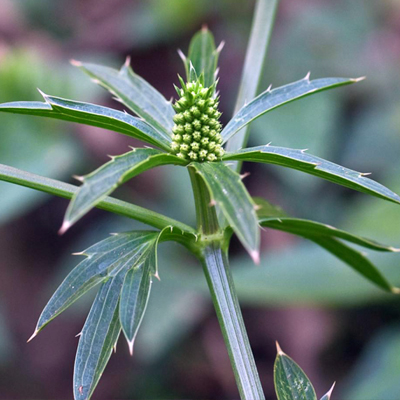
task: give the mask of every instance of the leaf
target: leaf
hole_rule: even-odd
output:
[[[274,205],[270,203],[264,199],[260,197],[253,197],[253,201],[255,204],[258,218],[261,220],[265,218],[280,217],[286,217],[287,215],[283,209],[280,206]]]
[[[363,253],[357,251],[338,240],[332,237],[324,236],[318,236],[310,235],[308,238],[327,250],[350,266],[364,277],[388,292],[399,293],[399,289],[392,287],[386,279],[380,272],[368,259]]]
[[[171,138],[157,131],[145,122],[124,112],[93,104],[64,99],[57,97],[47,95],[41,92],[46,102],[13,102],[0,104],[0,111],[5,112],[47,117],[94,126],[118,132],[167,150],[170,148]]]
[[[184,59],[187,76],[187,80],[190,81],[195,80],[193,75],[191,72],[191,64],[193,68],[196,76],[204,75],[204,86],[208,87],[212,86],[216,78],[216,72],[219,55],[223,46],[223,42],[216,50],[214,38],[212,34],[207,27],[203,27],[200,31],[195,34],[190,43],[188,58]]]
[[[283,352],[282,351],[277,342],[277,355],[274,366],[274,384],[278,400],[317,400],[316,394],[312,384],[304,372],[297,363]]]
[[[103,283],[94,301],[80,336],[78,348],[75,361],[74,372],[74,380],[73,384],[75,400],[89,400],[96,387],[110,357],[119,335],[121,328],[119,320],[118,307],[119,298],[124,278],[126,274],[126,270],[121,270],[115,277]]]
[[[167,164],[186,165],[187,162],[173,155],[164,153],[154,149],[147,148],[133,149],[133,150],[120,156],[112,157],[112,160],[91,173],[82,178],[83,184],[74,196],[71,201],[66,212],[63,225],[60,232],[64,232],[72,225],[100,202],[104,198],[125,182],[144,171],[154,167]]]
[[[224,161],[231,160],[241,160],[255,162],[260,162],[279,165],[290,168],[302,171],[350,188],[362,192],[400,204],[400,197],[396,194],[377,182],[365,177],[366,174],[360,173],[315,156],[305,153],[305,150],[301,150],[265,145],[244,149],[234,153],[227,153],[223,158]]]
[[[364,238],[336,228],[332,226],[309,220],[303,219],[293,218],[282,216],[284,217],[262,217],[258,220],[261,226],[279,230],[287,232],[308,238],[310,236],[323,237],[336,237],[367,248],[378,251],[391,252],[398,252],[400,250],[391,246],[386,246],[372,240]]]
[[[122,290],[120,304],[120,319],[123,331],[128,342],[131,355],[133,354],[133,349],[134,341],[145,312],[149,300],[151,285],[151,273],[155,259],[154,254],[157,246],[153,246],[154,250],[150,252],[153,257],[149,255],[139,264],[138,264],[127,273]]]
[[[239,110],[221,132],[224,143],[232,137],[237,132],[255,119],[259,117],[267,112],[291,102],[315,93],[345,85],[351,84],[359,81],[364,78],[355,79],[339,78],[324,78],[311,81],[308,74],[305,78],[287,85],[273,89],[269,88]]]
[[[256,96],[263,70],[264,63],[268,50],[270,39],[274,24],[276,12],[279,0],[271,0],[269,1],[257,1],[253,19],[252,27],[248,45],[236,103],[234,113],[235,114],[248,102]],[[231,152],[236,151],[241,148],[246,147],[250,127],[246,126],[229,140],[226,146],[226,151]],[[240,173],[241,163],[234,163],[233,169]]]
[[[181,239],[193,239],[196,235],[196,230],[189,226],[173,219],[145,208],[110,197],[106,197],[95,206],[101,209],[131,218],[152,226],[159,229],[169,228],[180,235]],[[78,192],[79,188],[73,185],[57,180],[30,173],[16,168],[0,164],[0,181],[4,181],[23,186],[54,195],[69,199]]]
[[[227,166],[220,162],[206,162],[202,163],[192,163],[190,164],[203,179],[209,190],[211,198],[222,211],[234,231],[242,243],[253,259],[255,263],[259,263],[259,231],[255,207],[253,201],[242,182],[240,175],[233,171]]]
[[[331,398],[332,393],[335,386],[335,382],[334,382],[330,389],[320,400],[330,400]]]
[[[92,64],[73,61],[73,65],[78,67],[93,78],[94,82],[99,84],[104,87],[126,106],[141,117],[161,134],[163,135],[166,140],[171,141],[170,137],[172,133],[174,112],[171,102],[167,101],[157,90],[146,81],[138,75],[134,73],[129,64],[129,57],[119,71],[112,68]]]
[[[133,266],[140,261],[143,256],[148,250],[152,248],[159,235],[159,232],[143,231],[136,231],[114,235],[96,244],[79,254],[87,256],[87,258],[78,264],[69,274],[61,284],[48,302],[39,318],[35,331],[31,338],[35,337],[42,328],[89,290],[101,282],[116,275],[118,271],[127,267]]]

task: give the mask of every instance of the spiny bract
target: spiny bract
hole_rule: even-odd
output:
[[[194,161],[215,161],[223,157],[224,151],[221,145],[222,141],[221,133],[221,124],[218,120],[222,114],[218,110],[218,97],[214,98],[216,83],[209,87],[204,87],[203,81],[201,77],[195,81],[186,83],[179,77],[182,88],[175,87],[178,94],[179,98],[173,107],[177,113],[173,119],[175,123],[173,130],[171,149],[174,154],[181,158]]]

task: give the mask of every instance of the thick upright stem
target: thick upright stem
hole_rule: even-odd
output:
[[[243,320],[228,262],[226,251],[226,240],[219,226],[214,206],[210,205],[211,200],[207,188],[202,179],[193,169],[189,167],[195,202],[198,228],[201,233],[200,241],[203,245],[199,254],[217,315],[228,352],[238,388],[242,400],[263,400],[264,396]]]

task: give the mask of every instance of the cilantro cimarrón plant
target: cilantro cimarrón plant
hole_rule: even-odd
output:
[[[152,277],[158,277],[157,247],[160,242],[176,241],[193,253],[202,264],[230,359],[241,398],[252,400],[265,399],[244,325],[232,278],[227,255],[232,232],[236,235],[256,264],[260,261],[259,244],[260,226],[285,231],[308,239],[330,252],[382,290],[398,293],[366,256],[350,245],[354,244],[383,252],[398,250],[321,223],[292,217],[263,199],[251,197],[243,183],[237,167],[244,161],[274,164],[304,172],[395,203],[400,203],[400,197],[385,187],[359,173],[299,150],[268,145],[246,148],[245,142],[247,127],[253,120],[278,107],[321,91],[355,83],[361,79],[329,78],[311,80],[310,76],[276,89],[269,88],[254,98],[266,49],[274,14],[270,9],[272,2],[259,1],[243,75],[239,99],[245,92],[247,104],[239,104],[232,118],[223,128],[220,121],[219,98],[217,90],[217,62],[222,46],[216,48],[212,34],[204,28],[193,37],[187,57],[182,55],[187,79],[179,78],[180,87],[176,87],[178,98],[173,102],[167,101],[157,90],[132,70],[128,60],[119,70],[87,63],[73,62],[97,83],[105,88],[137,117],[128,112],[43,94],[44,102],[13,102],[0,105],[0,111],[55,118],[113,130],[139,140],[151,146],[137,148],[115,157],[92,173],[80,178],[82,185],[78,187],[0,164],[0,179],[66,198],[71,199],[61,229],[63,233],[95,206],[142,222],[155,229],[117,233],[93,245],[79,254],[85,257],[68,275],[50,299],[40,316],[32,338],[48,323],[94,286],[100,286],[79,338],[74,370],[73,387],[75,400],[86,400],[91,397],[122,331],[131,353],[136,335],[149,299]],[[118,187],[142,172],[167,163],[188,169],[192,185],[197,221],[196,228],[150,210],[108,196]],[[278,348],[278,354],[274,370],[277,399],[316,400],[315,392],[303,371]],[[254,47],[253,43],[263,43],[264,49]],[[244,138],[240,147],[234,136]],[[331,391],[322,398],[329,400]]]

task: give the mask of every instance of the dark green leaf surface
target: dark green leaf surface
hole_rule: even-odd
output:
[[[284,210],[280,207],[276,205],[270,203],[266,200],[260,197],[253,197],[253,201],[256,205],[256,207],[257,215],[259,219],[275,217],[279,218],[282,217],[287,217],[287,215]]]
[[[304,372],[297,363],[283,352],[277,344],[278,352],[274,366],[274,379],[275,389],[278,400],[317,400],[316,394],[312,384]]]
[[[133,150],[120,156],[112,157],[111,161],[105,164],[90,174],[82,178],[83,184],[68,206],[61,232],[63,232],[84,215],[93,208],[105,197],[111,193],[119,186],[128,180],[144,171],[157,166],[168,164],[185,165],[187,162],[173,155],[164,153],[154,149],[147,148],[133,149]]]
[[[252,121],[269,111],[288,103],[315,93],[341,86],[351,84],[360,80],[358,79],[334,78],[323,78],[310,81],[308,74],[304,79],[295,82],[275,89],[269,88],[239,110],[225,127],[221,133],[224,143],[232,137],[237,132]]]
[[[204,87],[210,87],[214,83],[216,70],[219,56],[222,46],[216,50],[214,38],[211,32],[205,27],[201,31],[197,32],[192,39],[190,44],[188,57],[185,61],[185,65],[188,81],[193,80],[190,71],[190,62],[192,65],[198,77],[203,73],[204,77]]]
[[[363,253],[357,251],[338,240],[332,237],[324,236],[316,236],[310,235],[308,238],[327,250],[350,266],[364,277],[388,292],[399,293],[398,288],[393,288],[383,275],[380,272],[369,260]]]
[[[171,138],[168,136],[157,131],[145,122],[124,112],[93,104],[74,101],[46,95],[42,93],[46,102],[13,102],[0,104],[0,111],[13,113],[47,117],[89,125],[115,131],[138,139],[148,143],[167,150],[170,148]]]
[[[242,182],[240,175],[233,171],[225,164],[219,162],[192,163],[191,164],[201,176],[209,189],[212,200],[222,211],[234,231],[255,262],[259,262],[259,229],[255,209],[255,205]]]
[[[194,238],[197,235],[195,229],[187,225],[168,217],[145,208],[110,197],[106,197],[95,206],[98,208],[134,219],[159,229],[164,229],[168,227],[172,232],[180,235],[182,239]],[[34,174],[15,168],[6,165],[0,164],[0,180],[27,187],[64,198],[70,199],[78,192],[79,188],[73,185],[64,182]]]
[[[114,235],[96,244],[79,254],[87,256],[87,258],[78,264],[70,273],[61,284],[48,302],[39,318],[33,337],[47,324],[79,298],[93,287],[103,281],[113,276],[120,270],[130,266],[133,266],[141,260],[143,254],[149,249],[153,247],[155,242],[159,235],[159,232],[141,231],[115,234]]]
[[[116,276],[103,283],[94,301],[80,336],[78,348],[75,361],[73,387],[75,400],[88,400],[93,393],[111,355],[119,335],[121,328],[118,316],[118,304],[122,286],[126,273],[126,269],[119,272]]]
[[[174,126],[173,117],[175,114],[171,102],[166,100],[157,90],[146,81],[138,75],[134,73],[129,64],[129,58],[120,70],[88,63],[73,62],[74,65],[79,67],[86,73],[93,78],[94,81],[104,87],[130,109],[145,120],[149,124],[163,135],[166,140],[170,140],[173,124]]]
[[[305,237],[312,236],[318,236],[336,237],[367,248],[378,251],[396,252],[400,250],[391,246],[386,246],[372,240],[364,238],[336,228],[332,226],[309,220],[288,217],[282,216],[284,217],[262,217],[258,220],[261,226],[279,230]]]
[[[373,180],[365,177],[363,173],[354,171],[318,157],[308,154],[303,150],[294,149],[265,145],[244,149],[234,153],[228,153],[223,157],[224,161],[229,160],[239,160],[274,164],[302,171],[350,188],[356,190],[400,204],[400,197],[389,189]]]
[[[133,354],[133,347],[134,341],[145,312],[150,294],[151,284],[151,277],[152,271],[155,267],[151,263],[155,261],[155,256],[151,257],[150,254],[140,263],[139,263],[127,273],[122,290],[120,302],[120,319],[123,331],[128,342],[130,353]],[[150,252],[154,255],[156,245]]]

